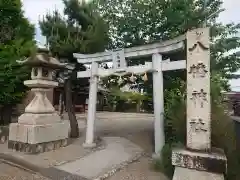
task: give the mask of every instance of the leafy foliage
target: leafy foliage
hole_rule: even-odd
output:
[[[170,89],[165,90],[165,98],[164,96],[165,104],[164,114],[165,116],[165,132],[166,136],[165,138],[167,143],[180,142],[185,143],[186,137],[186,109],[185,98],[186,100],[186,93],[185,88],[186,90],[186,85],[183,81],[179,80],[172,83],[177,84],[178,84],[180,88],[176,88]],[[176,119],[182,119],[178,121]]]
[[[24,16],[21,9],[22,5],[20,0],[7,0],[5,1],[0,1],[0,14],[1,18],[0,25],[1,28],[0,33],[0,84],[1,88],[0,95],[0,104],[4,105],[9,104],[14,104],[20,102],[25,93],[26,89],[23,84],[23,81],[26,80],[29,74],[29,70],[25,67],[21,67],[15,62],[28,56],[35,51],[35,42],[33,41],[34,35],[34,28],[28,21]]]
[[[11,44],[11,41],[14,40],[18,39],[22,39],[25,41],[32,41],[34,36],[34,26],[30,24],[28,20],[24,17],[22,9],[22,5],[20,0],[1,0],[0,3],[0,10],[1,8],[0,15],[1,19],[0,24],[1,29],[0,30],[0,44]]]
[[[169,143],[165,144],[162,150],[161,154],[162,156],[162,160],[155,159],[154,162],[153,166],[155,170],[163,172],[167,177],[172,177],[174,172],[174,166],[172,166],[172,160],[171,162],[172,153],[172,149],[178,147],[178,148],[182,148],[185,146],[179,142],[177,143]]]
[[[169,39],[178,35],[186,32],[187,29],[191,29],[198,26],[203,23],[205,17],[215,12],[218,7],[220,9],[221,1],[217,0],[209,2],[208,7],[208,11],[203,13],[203,1],[183,0],[164,1],[164,0],[157,1],[153,0],[107,0],[95,0],[95,3],[99,9],[102,15],[110,25],[110,32],[113,42],[112,41],[113,46],[118,47],[126,47],[139,45],[156,41]]]
[[[216,19],[221,11],[224,11],[221,9],[222,1],[220,0],[209,0],[205,5],[203,0],[173,0],[169,1],[161,0],[93,0],[96,7],[104,19],[109,24],[111,44],[109,44],[109,48],[123,48],[146,44],[158,41],[167,40],[182,34],[191,29],[201,27],[207,18],[207,25],[211,27],[211,39],[212,43],[211,48],[211,69],[212,73],[220,75],[224,83],[224,87],[228,88],[226,79],[235,77],[231,74],[240,68],[240,57],[230,51],[240,46],[240,38],[236,35],[240,28],[240,24],[230,24],[224,25],[220,23],[217,23]],[[169,77],[174,77],[171,73]],[[147,88],[152,88],[149,84]]]
[[[43,35],[46,36],[52,53],[57,56],[61,58],[67,58],[71,62],[76,63],[76,60],[73,59],[73,53],[93,53],[101,51],[104,51],[106,43],[108,39],[107,30],[107,26],[98,14],[94,10],[91,4],[87,3],[80,4],[78,0],[64,0],[65,9],[64,10],[64,17],[60,15],[60,14],[57,10],[52,13],[54,14],[48,14],[39,22]]]
[[[0,104],[15,104],[20,102],[25,94],[26,88],[27,87],[23,85],[23,81],[29,78],[29,72],[30,72],[29,68],[20,66],[16,61],[17,60],[25,55],[29,54],[29,50],[32,46],[32,42],[28,42],[24,43],[20,40],[16,40],[13,44],[9,45],[0,45],[1,52],[0,53],[0,63],[2,64],[0,67],[0,83],[1,87],[0,98]]]
[[[91,3],[87,3],[83,2],[82,4],[77,0],[63,0],[64,6],[64,16],[62,16],[56,9],[52,14],[48,14],[39,22],[42,33],[47,39],[52,55],[59,57],[60,60],[64,60],[65,62],[72,63],[75,67],[74,72],[70,75],[72,80],[73,79],[76,86],[72,88],[88,84],[86,79],[80,81],[76,81],[76,75],[77,71],[85,70],[85,67],[77,63],[75,58],[73,58],[73,53],[93,53],[97,52],[104,51],[108,40],[108,28],[97,12],[95,12],[93,7]]]
[[[121,111],[130,110],[132,109],[129,109],[134,107],[132,106],[138,106],[133,108],[140,108],[141,105],[143,101],[150,101],[151,99],[152,98],[146,95],[147,94],[142,94],[138,92],[124,91],[122,91],[119,87],[115,86],[111,86],[111,88],[109,88],[109,92],[107,92],[105,96],[107,96],[107,102],[106,102],[110,110],[111,109],[113,111],[120,109]],[[118,108],[119,107],[121,108]]]

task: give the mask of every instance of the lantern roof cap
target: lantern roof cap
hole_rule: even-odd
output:
[[[58,59],[51,56],[48,49],[46,48],[38,48],[38,52],[33,55],[32,55],[26,59],[22,61],[17,61],[19,64],[24,65],[35,67],[45,67],[53,69],[59,69],[66,68],[65,65],[66,67],[65,63],[60,63],[60,61]]]

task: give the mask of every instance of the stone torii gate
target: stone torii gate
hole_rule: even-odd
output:
[[[90,88],[89,95],[88,114],[87,119],[86,140],[84,144],[85,147],[93,147],[97,144],[94,143],[94,122],[96,118],[97,90],[98,78],[108,76],[113,74],[121,76],[128,74],[142,74],[148,72],[153,72],[153,87],[154,109],[154,124],[155,148],[154,152],[157,154],[160,152],[165,143],[164,128],[164,110],[163,77],[163,71],[182,69],[186,69],[186,60],[173,61],[167,60],[162,60],[162,55],[167,55],[179,51],[184,51],[185,47],[185,36],[181,36],[175,39],[163,42],[153,44],[130,48],[115,50],[109,52],[105,52],[85,55],[86,54],[80,54],[74,53],[74,57],[78,59],[78,63],[87,64],[91,64],[91,70],[89,70],[78,72],[77,77],[80,78],[86,77],[90,77]],[[152,62],[146,62],[145,65],[133,66],[127,66],[127,62],[125,58],[132,59],[138,57],[146,57],[149,56],[152,60]],[[99,64],[105,62],[113,62],[113,69],[105,69],[99,68]]]

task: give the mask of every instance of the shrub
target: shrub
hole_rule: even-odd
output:
[[[183,147],[184,145],[180,143],[166,143],[163,148],[161,153],[162,157],[162,160],[154,160],[154,168],[155,170],[163,172],[166,176],[171,178],[173,176],[174,170],[174,166],[172,166],[171,158],[172,154],[172,149],[176,147]]]

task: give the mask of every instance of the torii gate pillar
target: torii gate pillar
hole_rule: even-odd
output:
[[[95,124],[96,114],[97,95],[97,90],[98,84],[97,86],[98,79],[97,74],[98,68],[98,64],[97,62],[93,62],[92,64],[91,71],[90,86],[89,97],[88,114],[87,122],[86,137],[85,143],[82,145],[86,148],[92,148],[96,146],[96,144],[94,141]]]
[[[162,63],[162,56],[159,54],[153,54],[152,59],[153,67],[155,71],[153,73],[153,86],[154,114],[154,137],[155,147],[154,152],[157,157],[159,157],[162,149],[165,143],[164,126],[164,103],[163,86],[163,82]]]

